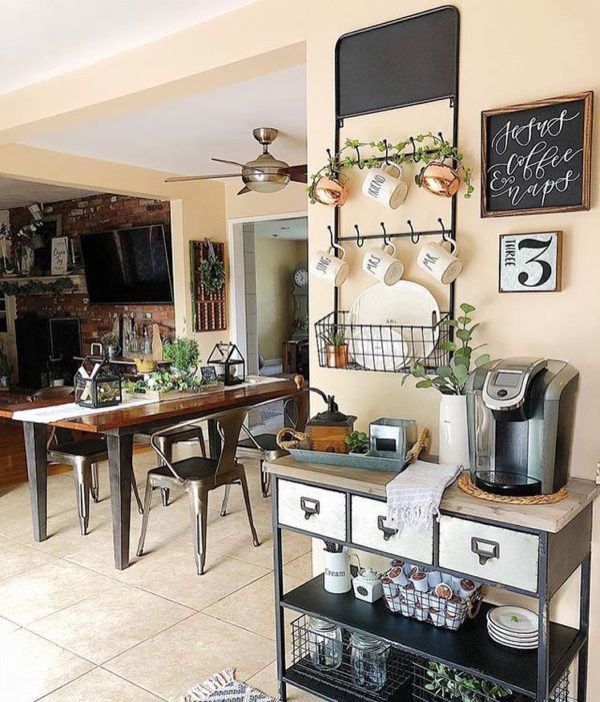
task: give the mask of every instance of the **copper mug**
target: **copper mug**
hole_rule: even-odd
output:
[[[346,184],[347,178],[339,174],[336,178],[323,176],[319,178],[312,190],[312,198],[316,201],[330,207],[340,207],[344,205],[347,200],[349,195],[349,191]]]
[[[456,194],[460,185],[460,179],[456,170],[446,163],[434,161],[430,163],[421,170],[419,181],[421,187],[433,194],[443,197],[451,197]]]

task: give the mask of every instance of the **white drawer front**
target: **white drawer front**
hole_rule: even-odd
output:
[[[475,579],[479,577],[534,593],[537,591],[538,564],[538,537],[534,535],[448,516],[442,516],[440,521],[439,564],[441,568],[447,568],[472,575]],[[481,555],[473,550],[479,550]],[[486,559],[487,554],[492,557]]]
[[[278,516],[281,524],[305,530],[315,534],[340,540],[346,540],[346,497],[345,493],[309,486],[284,480],[280,480],[278,484]]]
[[[428,564],[433,562],[433,527],[426,530],[417,530],[407,527],[400,532],[392,535],[386,540],[382,530],[378,525],[386,526],[387,506],[385,502],[353,495],[352,499],[352,511],[351,526],[352,530],[351,541],[358,546],[365,546],[399,556],[406,560],[416,560]]]

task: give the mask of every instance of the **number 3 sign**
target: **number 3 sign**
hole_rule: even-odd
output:
[[[499,292],[549,292],[560,291],[561,285],[562,231],[527,234],[509,234],[500,236],[499,285]]]

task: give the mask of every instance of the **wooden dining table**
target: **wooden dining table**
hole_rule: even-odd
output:
[[[47,449],[48,425],[106,437],[110,480],[114,557],[115,567],[121,571],[129,566],[132,461],[134,433],[156,431],[184,421],[207,416],[223,410],[244,407],[251,409],[255,405],[293,395],[298,390],[294,382],[279,379],[275,381],[264,381],[204,392],[191,397],[167,400],[129,407],[117,407],[112,411],[44,423],[23,421],[28,476],[31,499],[34,539],[40,542],[47,539]],[[16,411],[60,404],[57,400],[49,401],[14,403],[3,403],[0,397],[0,417],[12,419]],[[219,458],[220,438],[215,421],[208,421],[209,452],[212,458]]]

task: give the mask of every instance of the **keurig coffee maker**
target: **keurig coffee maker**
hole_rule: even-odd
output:
[[[496,494],[515,495],[549,494],[557,491],[567,483],[573,431],[575,401],[579,372],[565,361],[521,357],[493,361],[478,368],[469,377],[466,388],[472,482],[482,489]]]

